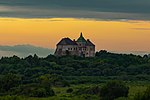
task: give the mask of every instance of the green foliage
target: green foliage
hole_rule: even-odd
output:
[[[92,58],[85,58],[73,56],[56,57],[52,55],[47,56],[49,57],[44,58],[40,58],[36,55],[32,56],[29,56],[23,59],[21,59],[18,57],[14,56],[9,58],[10,57],[5,57],[1,58],[0,63],[0,74],[5,75],[3,74],[11,73],[20,74],[26,78],[24,81],[29,81],[35,79],[35,77],[39,77],[40,75],[47,74],[55,74],[65,76],[111,76],[130,75],[134,75],[132,76],[138,75],[142,75],[145,77],[144,75],[149,75],[150,73],[150,64],[148,60],[139,56],[123,54],[116,54],[110,53],[106,51],[101,51],[96,53],[96,57]]]
[[[55,94],[52,88],[51,90],[51,87],[45,86],[44,86],[41,84],[36,83],[32,83],[32,84],[23,85],[13,89],[12,89],[11,93],[12,91],[12,95],[17,95],[15,94],[20,95],[21,95],[29,97],[45,97],[54,96]]]
[[[48,86],[52,85],[53,86],[57,86],[64,87],[69,86],[69,83],[62,78],[63,77],[55,74],[49,75],[51,74],[46,74],[41,76],[40,76],[38,80],[39,80],[42,85],[43,83],[43,86]]]
[[[12,88],[18,86],[21,82],[21,77],[19,75],[13,74],[10,73],[10,74],[5,75],[1,77],[0,82],[0,93],[3,94],[4,92],[4,94],[10,90]]]
[[[80,100],[99,100],[99,98],[97,96],[88,94],[83,94],[79,96],[78,99],[80,98]]]
[[[72,90],[74,89],[70,88],[65,91],[68,93],[72,93],[74,91]]]
[[[147,87],[146,91],[142,92],[138,92],[137,94],[135,94],[134,99],[135,100],[149,100],[150,98],[150,86],[148,87]]]
[[[122,97],[127,97],[128,95],[128,93],[129,87],[128,87],[121,81],[112,81],[110,82],[109,82],[100,89],[100,96],[102,99],[103,100],[114,100],[115,98]]]
[[[126,97],[120,97],[114,100],[131,100]]]
[[[23,97],[17,96],[12,96],[8,95],[6,96],[0,97],[0,100],[27,100]]]
[[[150,62],[149,64],[150,59],[130,54],[129,55],[125,54],[118,54],[110,53],[104,50],[103,50],[96,53],[96,57],[90,58],[86,58],[74,56],[69,56],[57,57],[53,55],[50,55],[45,58],[39,58],[36,54],[33,56],[29,56],[25,58],[20,58],[16,56],[10,57],[2,57],[0,60],[0,95],[19,95],[44,97],[55,95],[55,94],[52,88],[55,87],[69,87],[71,83],[72,84],[77,84],[75,85],[82,84],[95,84],[104,83],[108,80],[115,80],[113,79],[132,82],[133,81],[145,81],[149,82],[150,80]],[[80,94],[93,94],[99,94],[99,90],[93,89],[89,88],[91,89],[79,89],[78,92]],[[76,92],[75,88],[72,93]]]
[[[36,88],[32,91],[30,91],[31,95],[30,93],[30,97],[45,97],[54,96],[55,94],[53,90],[49,88],[50,89],[42,88]]]
[[[78,90],[74,92],[76,95],[86,94],[95,95],[99,95],[100,93],[100,88],[97,86],[93,86],[95,87],[82,87],[78,89]]]

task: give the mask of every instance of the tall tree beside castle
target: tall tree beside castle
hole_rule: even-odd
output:
[[[76,40],[78,41],[74,40],[73,41],[69,38],[63,38],[57,45],[57,47],[55,53],[56,56],[61,56],[70,55],[74,55],[84,57],[94,57],[95,55],[95,46],[89,39],[85,40],[85,38],[84,38],[82,33],[81,33],[79,38]]]

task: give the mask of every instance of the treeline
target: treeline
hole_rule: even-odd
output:
[[[10,57],[2,57],[0,60],[0,74],[3,75],[9,73],[13,73],[22,75],[30,77],[30,76],[35,75],[41,75],[49,73],[52,74],[56,74],[64,76],[109,76],[128,75],[150,75],[150,59],[148,58],[143,57],[130,54],[129,55],[125,54],[118,54],[110,53],[106,51],[101,51],[96,53],[96,57],[92,58],[85,58],[74,56],[55,57],[54,55],[50,55],[45,58],[40,58],[36,55],[32,56],[31,55],[23,59],[16,56]]]
[[[7,95],[9,94],[14,95],[14,94],[30,96],[37,97],[43,97],[52,95],[56,95],[55,94],[51,87],[55,86],[59,86],[63,87],[68,86],[71,84],[80,84],[92,82],[93,83],[98,83],[103,81],[101,80],[113,79],[111,80],[117,79],[127,81],[133,81],[137,80],[144,81],[150,81],[150,58],[144,56],[144,57],[134,55],[130,54],[120,54],[110,53],[104,50],[103,50],[96,53],[96,57],[90,58],[86,58],[74,56],[69,56],[57,57],[53,55],[50,55],[45,58],[39,58],[36,54],[33,56],[29,56],[25,58],[20,58],[16,56],[10,57],[2,57],[0,60],[0,95]]]

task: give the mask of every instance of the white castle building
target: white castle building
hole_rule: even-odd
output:
[[[72,40],[69,38],[63,38],[57,45],[57,47],[55,53],[56,56],[61,56],[70,55],[74,55],[84,57],[94,57],[95,55],[95,45],[88,39],[86,40],[83,36],[81,32],[79,39],[78,37],[77,42],[76,40]]]

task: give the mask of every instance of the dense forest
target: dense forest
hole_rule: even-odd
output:
[[[73,90],[76,95],[85,93],[97,95],[98,93],[98,96],[103,96],[102,93],[108,89],[105,88],[111,86],[115,86],[114,84],[121,84],[123,85],[116,85],[116,86],[120,86],[119,89],[123,89],[126,90],[125,94],[121,96],[123,96],[127,97],[127,92],[129,87],[125,86],[123,82],[127,83],[134,82],[141,82],[148,83],[149,85],[150,79],[150,58],[146,55],[143,57],[131,54],[117,54],[108,52],[104,50],[100,50],[102,51],[96,52],[96,56],[92,58],[88,58],[73,56],[69,56],[57,57],[53,55],[49,55],[45,58],[39,58],[36,54],[33,56],[29,56],[25,58],[20,58],[16,56],[10,57],[2,57],[0,60],[0,96],[5,96],[12,95],[31,97],[43,97],[56,96],[57,94],[54,88],[57,87],[68,87],[66,91],[67,93],[71,93]],[[76,91],[75,92],[71,86],[74,85],[78,85],[81,84],[105,84],[103,88],[100,88],[100,86],[90,87],[90,89],[76,89]],[[113,80],[119,80],[119,82],[110,83],[107,81],[109,81]],[[115,97],[110,98],[106,98],[103,100],[114,100]],[[147,100],[145,99],[138,99],[141,100]],[[136,94],[140,97],[141,95]]]

